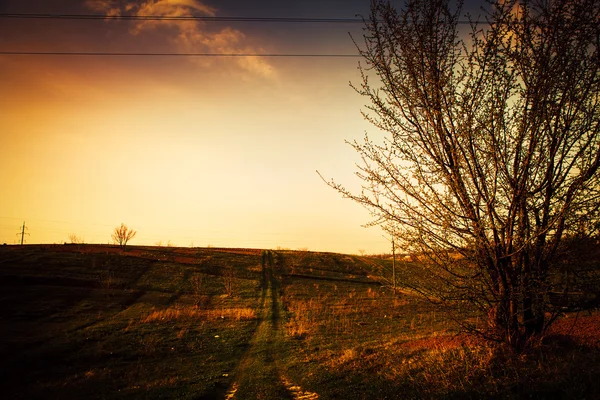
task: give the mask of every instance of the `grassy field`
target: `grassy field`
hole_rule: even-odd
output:
[[[9,399],[118,399],[122,398],[225,399],[301,399],[520,398],[596,398],[600,392],[600,318],[595,314],[568,315],[559,322],[546,341],[528,353],[516,356],[506,349],[457,332],[452,322],[428,303],[408,294],[393,293],[380,277],[388,273],[389,260],[325,253],[206,248],[131,247],[126,250],[111,246],[92,245],[0,246],[0,363],[2,370],[0,396]]]

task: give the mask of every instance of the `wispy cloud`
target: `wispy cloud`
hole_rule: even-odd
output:
[[[86,0],[85,5],[86,7],[95,12],[104,14],[108,16],[117,16],[121,15],[121,7],[119,1],[105,0]]]
[[[134,35],[142,35],[165,27],[165,38],[181,52],[235,53],[258,54],[264,51],[262,47],[256,44],[240,30],[230,27],[226,27],[216,31],[209,30],[206,23],[198,21],[148,20],[136,21],[129,32]],[[216,16],[218,10],[198,0],[136,0],[132,1],[110,0],[86,0],[86,7],[95,12],[111,16],[129,15],[140,16],[180,17],[197,16]],[[270,78],[276,75],[275,69],[262,57],[240,57],[232,60],[238,68],[254,75]],[[201,65],[211,65],[211,62],[205,62]]]

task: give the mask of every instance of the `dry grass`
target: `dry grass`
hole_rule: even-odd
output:
[[[454,347],[453,345],[439,344],[426,349],[421,353],[417,353],[410,357],[403,358],[402,362],[398,363],[394,369],[396,379],[401,376],[407,376],[414,386],[422,392],[434,396],[449,393],[465,391],[469,388],[476,388],[481,385],[481,377],[489,377],[492,382],[497,375],[493,373],[495,356],[494,348],[487,346],[462,346]],[[499,387],[496,383],[490,382],[489,387]],[[484,383],[484,387],[489,386]]]
[[[551,327],[549,334],[551,336],[563,336],[568,337],[576,343],[596,347],[600,347],[600,312],[595,312],[591,313],[579,313],[564,317],[560,319],[553,325]]]
[[[296,300],[284,299],[289,316],[286,328],[288,335],[295,338],[302,338],[322,331],[326,331],[338,333],[352,328],[352,326],[358,324],[361,317],[360,298],[355,297],[355,293],[350,293],[348,297],[320,295],[315,298],[304,300]],[[374,292],[369,291],[368,296],[372,298]]]
[[[559,339],[567,336],[576,338],[572,344],[554,341],[541,343],[526,354],[517,354],[502,345],[487,342],[480,338],[456,333],[456,327],[447,315],[415,297],[400,293],[394,295],[377,287],[320,281],[308,285],[302,280],[290,280],[282,300],[287,312],[286,332],[290,337],[307,339],[295,342],[299,350],[293,371],[300,370],[293,378],[304,387],[317,389],[324,398],[351,398],[354,393],[361,393],[360,398],[394,398],[395,394],[402,393],[408,398],[507,398],[511,399],[532,398],[588,398],[598,388],[598,351],[600,332],[600,316],[579,315],[575,324],[573,316],[558,322],[552,334]]]
[[[312,332],[314,332],[318,325],[318,321],[322,304],[318,300],[317,301],[311,299],[307,301],[296,301],[287,305],[287,309],[290,316],[285,326],[287,334],[293,338],[304,338]]]
[[[339,354],[334,356],[330,358],[329,364],[332,368],[336,368],[342,365],[350,362],[356,359],[361,354],[353,348],[348,348],[343,350]]]
[[[401,332],[426,330],[431,331],[451,328],[449,321],[443,321],[443,316],[429,310],[428,305],[422,306],[416,306],[405,296],[392,296],[391,291],[385,292],[378,288],[366,287],[350,288],[331,284],[324,290],[320,290],[315,283],[315,288],[318,293],[310,296],[286,293],[283,298],[283,302],[288,313],[287,318],[286,330],[288,335],[294,338],[303,338],[323,335],[329,337],[335,337],[339,340],[352,337],[363,338],[366,330],[380,334],[397,336]]]
[[[514,353],[504,345],[487,342],[480,338],[466,335],[434,335],[419,337],[411,337],[407,334],[404,338],[386,342],[372,348],[365,349],[359,342],[353,343],[356,347],[344,349],[333,354],[328,362],[329,367],[341,370],[341,374],[360,374],[364,371],[377,371],[381,381],[401,383],[417,397],[434,399],[443,398],[550,398],[558,395],[564,398],[584,398],[594,391],[594,377],[598,372],[597,341],[594,347],[552,341],[538,346],[523,354]],[[583,320],[582,325],[587,327],[592,322]],[[539,393],[553,393],[547,396]]]
[[[360,298],[351,293],[348,297],[342,296],[334,296],[322,295],[306,300],[300,300],[284,298],[284,303],[288,312],[289,318],[286,327],[289,335],[293,337],[315,333],[320,330],[334,330],[338,332],[349,328],[353,325],[358,323],[361,318],[361,313]],[[369,292],[369,296],[374,295]]]
[[[211,320],[224,319],[240,321],[241,320],[251,320],[256,318],[256,313],[254,309],[247,307],[239,307],[215,309],[202,309],[194,307],[171,307],[161,310],[152,310],[147,316],[140,319],[140,323],[148,323],[159,322],[163,323],[184,320],[192,320],[196,319],[203,320]]]

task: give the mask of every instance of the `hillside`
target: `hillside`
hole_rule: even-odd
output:
[[[126,249],[100,245],[0,246],[0,362],[3,374],[0,392],[5,399],[56,398],[78,399],[171,398],[183,399],[378,398],[505,397],[528,398],[550,393],[580,399],[600,390],[597,315],[566,319],[556,327],[560,344],[555,341],[523,361],[468,336],[456,334],[454,325],[428,303],[407,294],[393,294],[381,275],[389,275],[389,261],[340,254],[247,249],[132,247]]]

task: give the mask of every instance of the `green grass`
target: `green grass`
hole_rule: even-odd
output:
[[[259,250],[132,247],[124,251],[112,246],[8,246],[0,248],[0,365],[4,374],[0,386],[1,398],[20,399],[110,399],[135,398],[219,399],[344,398],[360,399],[399,398],[594,398],[600,389],[599,317],[595,314],[563,319],[546,341],[528,353],[516,356],[500,345],[492,345],[457,332],[456,325],[427,302],[405,293],[393,293],[384,283],[389,276],[389,261],[327,253],[279,251],[262,254]],[[407,264],[398,274],[418,274],[418,269]]]

